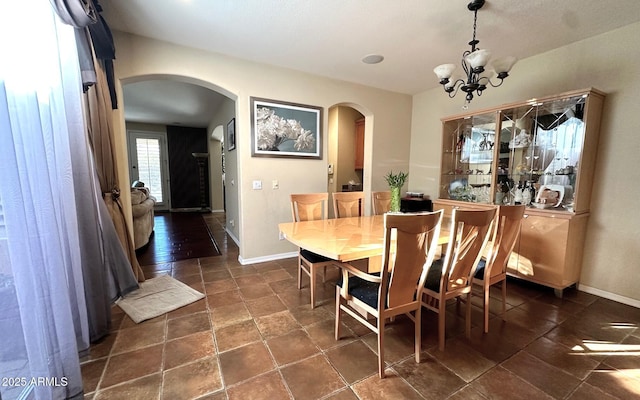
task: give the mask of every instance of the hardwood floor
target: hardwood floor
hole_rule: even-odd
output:
[[[154,220],[154,231],[147,245],[135,252],[141,266],[170,262],[189,259],[216,256],[221,254],[202,213],[196,212],[185,212],[167,213],[156,213]]]
[[[117,306],[113,307],[113,331],[103,342],[93,345],[88,356],[81,365],[86,399],[157,399],[335,399],[553,399],[590,400],[640,398],[640,309],[572,289],[566,291],[563,298],[557,298],[551,289],[509,278],[506,316],[498,316],[500,291],[492,289],[490,331],[484,335],[482,308],[473,306],[471,339],[464,336],[464,306],[458,311],[455,301],[447,306],[446,351],[438,351],[437,315],[423,310],[422,345],[422,363],[416,364],[413,355],[413,323],[404,316],[397,318],[385,328],[386,379],[380,380],[377,375],[376,335],[349,317],[343,317],[342,340],[334,340],[335,285],[336,271],[332,268],[326,283],[318,283],[319,306],[310,310],[308,279],[302,290],[297,290],[296,258],[245,265],[238,263],[238,248],[224,231],[224,214],[205,214],[221,251],[222,255],[143,266],[145,276],[169,274],[205,294],[207,298],[162,316],[136,324]],[[480,299],[474,296],[473,302],[478,306]]]

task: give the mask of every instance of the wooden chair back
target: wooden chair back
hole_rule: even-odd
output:
[[[364,215],[364,192],[360,191],[358,192],[335,192],[332,194],[333,202],[334,218],[340,218],[362,216]]]
[[[495,235],[491,252],[487,260],[485,272],[485,280],[502,274],[506,274],[509,258],[513,250],[521,230],[522,221],[525,210],[525,205],[520,205],[506,206],[499,206]]]
[[[377,191],[372,193],[372,203],[373,215],[381,215],[390,211],[391,191]]]
[[[309,194],[290,194],[292,217],[294,222],[307,221],[326,219],[328,218],[328,193],[313,193]]]
[[[416,291],[424,286],[427,268],[433,262],[438,246],[438,242],[443,215],[443,210],[433,212],[416,214],[388,214],[384,215],[385,233],[385,245],[382,265],[389,271],[388,280],[383,278],[380,289],[380,302],[379,309],[392,308],[420,301],[420,293]],[[385,305],[384,293],[387,293]]]
[[[466,289],[470,291],[473,275],[489,239],[494,233],[497,208],[493,208],[486,210],[467,210],[453,209],[449,240],[442,270],[442,278],[440,282],[440,294],[445,295],[450,292],[465,293]]]

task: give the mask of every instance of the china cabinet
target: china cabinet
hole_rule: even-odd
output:
[[[442,154],[439,199],[434,202],[434,209],[481,208],[504,204],[525,204],[527,208],[520,237],[510,263],[509,274],[561,290],[578,282],[582,261],[582,251],[586,234],[604,94],[594,89],[584,89],[456,116],[443,119]]]

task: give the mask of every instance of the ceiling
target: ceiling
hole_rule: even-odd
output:
[[[439,86],[432,71],[435,66],[447,62],[458,64],[472,37],[473,13],[467,10],[467,0],[157,0],[100,0],[104,16],[112,30],[117,30],[256,62],[278,66],[401,93],[414,94]],[[488,0],[478,13],[477,32],[479,47],[491,50],[495,57],[513,55],[521,59],[618,28],[640,20],[640,0],[530,0],[524,1],[502,0]],[[191,107],[218,101],[220,95],[197,86],[165,80],[131,83],[124,86],[125,118],[133,121],[204,126],[211,109],[197,112]],[[364,64],[361,59],[368,54],[382,54],[385,61],[374,65]],[[511,72],[517,75],[517,63]]]

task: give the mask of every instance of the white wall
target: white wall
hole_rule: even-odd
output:
[[[285,241],[278,240],[278,223],[290,220],[289,194],[293,192],[322,192],[327,190],[327,138],[328,110],[332,105],[345,104],[355,107],[367,117],[365,137],[365,171],[371,171],[370,180],[365,182],[365,192],[374,187],[385,187],[383,176],[390,168],[408,170],[411,133],[411,96],[376,89],[279,68],[252,63],[216,54],[118,32],[113,32],[118,56],[115,62],[116,80],[134,80],[138,77],[153,75],[161,76],[176,75],[223,93],[228,97],[236,99],[236,152],[238,173],[236,184],[238,188],[237,212],[228,209],[228,217],[239,223],[240,258],[242,262],[253,262],[272,258],[295,251],[295,247]],[[252,158],[250,149],[251,137],[250,108],[249,100],[251,96],[280,100],[323,107],[323,160],[311,160],[268,158]],[[117,154],[122,161],[126,160],[124,149],[124,125],[121,109],[114,113],[118,145]],[[119,166],[119,178],[128,182],[127,165]],[[262,180],[263,190],[252,190],[252,180]],[[280,190],[271,190],[272,180],[279,180]]]
[[[231,119],[235,117],[235,103],[232,99],[224,98],[212,116],[207,130],[209,139],[209,149],[210,201],[212,211],[222,211],[224,206],[222,172],[221,161],[221,154],[222,150],[220,141],[215,140],[211,138],[211,132],[219,125],[223,127],[224,141],[227,137],[227,126]],[[226,169],[230,176],[234,176],[238,173],[235,163],[235,150],[227,151],[227,143],[225,143],[225,149]],[[226,194],[233,198],[233,203],[237,203],[237,194],[231,193]]]
[[[639,306],[640,300],[637,279],[640,274],[640,214],[637,210],[640,196],[640,167],[638,154],[640,150],[640,57],[640,22],[620,29],[519,61],[501,88],[490,88],[479,98],[473,98],[469,111],[582,88],[593,87],[607,93],[601,125],[599,147],[592,197],[592,204],[580,283],[581,289]],[[461,113],[464,96],[459,94],[452,100],[439,88],[414,95],[412,118],[411,159],[409,185],[413,190],[421,190],[435,198],[437,194],[441,139],[441,118]]]

